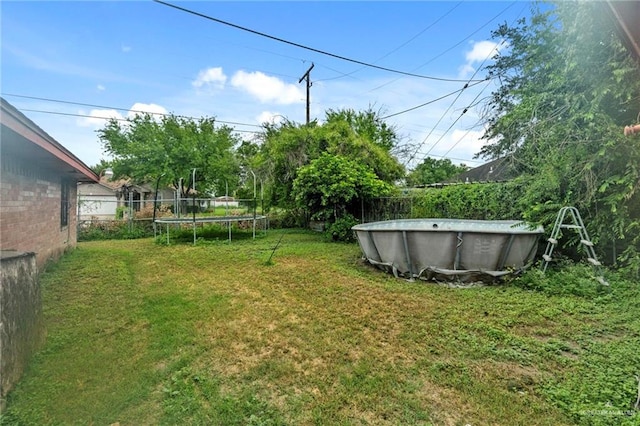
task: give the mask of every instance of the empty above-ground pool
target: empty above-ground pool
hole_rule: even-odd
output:
[[[533,227],[521,221],[493,221],[450,219],[403,219],[359,224],[352,228],[355,233],[365,257],[370,263],[395,275],[410,279],[419,278],[429,280],[485,281],[523,270],[531,264],[535,256],[539,237],[544,231],[541,226]]]

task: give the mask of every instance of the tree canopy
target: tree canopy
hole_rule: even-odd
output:
[[[407,185],[412,187],[442,182],[449,178],[464,172],[469,169],[464,165],[455,165],[448,159],[435,159],[427,156],[415,169],[408,173],[407,178]]]
[[[559,207],[567,205],[577,206],[583,214],[593,238],[599,243],[624,252],[620,259],[640,266],[638,253],[640,221],[640,146],[638,138],[628,138],[623,135],[623,126],[637,120],[640,95],[640,70],[618,38],[611,18],[607,15],[606,4],[598,2],[558,2],[553,10],[534,10],[530,22],[521,19],[516,25],[501,25],[493,34],[495,38],[508,43],[508,50],[499,54],[488,68],[490,77],[500,82],[499,88],[493,92],[486,107],[487,129],[484,137],[488,142],[480,154],[487,157],[509,156],[527,183],[520,201],[529,205],[528,214],[530,219],[551,225]]]
[[[391,184],[404,177],[404,168],[390,152],[397,140],[394,130],[378,118],[378,114],[372,111],[356,112],[350,110],[334,111],[329,110],[327,114],[327,119],[322,125],[315,121],[305,125],[301,125],[288,121],[278,124],[265,126],[256,168],[270,185],[272,202],[284,206],[294,206],[293,184],[299,170],[324,154],[338,156],[355,161],[371,170],[378,180]]]
[[[113,157],[112,164],[115,177],[126,176],[139,183],[152,182],[164,174],[162,180],[177,189],[182,187],[182,195],[186,196],[193,187],[191,170],[196,169],[196,189],[200,192],[209,193],[215,191],[219,193],[224,191],[227,183],[232,191],[237,185],[239,177],[239,166],[233,150],[238,141],[231,128],[226,126],[216,126],[213,118],[194,119],[170,115],[157,119],[148,114],[134,116],[122,123],[114,119],[110,120],[98,133],[105,151]]]
[[[339,155],[332,155],[328,153],[324,153],[306,165],[300,168],[293,184],[293,193],[298,204],[310,212],[312,219],[334,221],[346,213],[353,211],[352,204],[364,198],[373,198],[388,195],[391,191],[391,185],[379,179],[370,167],[355,160]]]
[[[371,108],[364,111],[357,111],[350,109],[334,110],[330,109],[326,111],[325,116],[326,123],[330,124],[339,122],[347,124],[356,134],[370,141],[384,149],[386,151],[391,152],[399,144],[399,137],[394,127],[388,124],[380,118],[380,113],[375,111]]]

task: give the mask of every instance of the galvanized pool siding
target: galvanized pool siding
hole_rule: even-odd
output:
[[[363,224],[353,227],[362,250],[369,262],[390,272],[410,278],[418,277],[459,278],[482,275],[493,277],[504,275],[513,270],[519,270],[525,267],[533,260],[539,236],[544,230],[540,227],[532,230],[519,221],[478,221],[454,219],[406,219]]]

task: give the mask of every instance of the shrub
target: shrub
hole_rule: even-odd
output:
[[[135,212],[135,218],[139,219],[142,218],[152,218],[154,209],[153,203],[143,206],[139,211]],[[158,205],[156,209],[156,216],[159,217],[166,216],[171,214],[169,206],[165,205]]]
[[[417,196],[414,203],[412,216],[418,218],[422,217],[439,218],[452,218],[486,220],[522,219],[525,214],[520,207],[518,202],[520,189],[518,184],[514,182],[507,183],[475,184],[465,184],[448,186],[440,189],[436,188],[426,189],[422,194]]]
[[[293,228],[300,228],[305,227],[307,222],[305,214],[301,209],[287,209],[287,210],[271,213],[269,216],[269,226],[276,229]]]
[[[574,264],[569,261],[564,261],[562,266],[554,270],[549,269],[545,274],[538,268],[531,269],[513,280],[513,284],[518,287],[528,290],[538,291],[553,296],[566,296],[570,295],[588,298],[596,297],[608,293],[611,289],[602,285],[597,281],[592,266],[581,264]]]
[[[116,208],[115,219],[118,220],[122,220],[124,217],[124,213],[127,209],[127,207],[123,206],[119,206]]]
[[[78,233],[77,237],[78,241],[108,240],[111,239],[132,239],[148,237],[153,235],[151,221],[135,221],[130,225],[128,221],[92,221],[92,222],[80,224],[78,228]]]
[[[334,223],[330,224],[325,234],[333,241],[348,242],[355,242],[355,237],[354,232],[350,229],[354,226],[360,222],[356,218],[350,214],[345,214],[345,215],[336,220]]]

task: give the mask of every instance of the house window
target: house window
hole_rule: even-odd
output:
[[[61,227],[67,226],[69,222],[69,191],[69,183],[63,180],[61,182],[61,208],[60,221]]]

